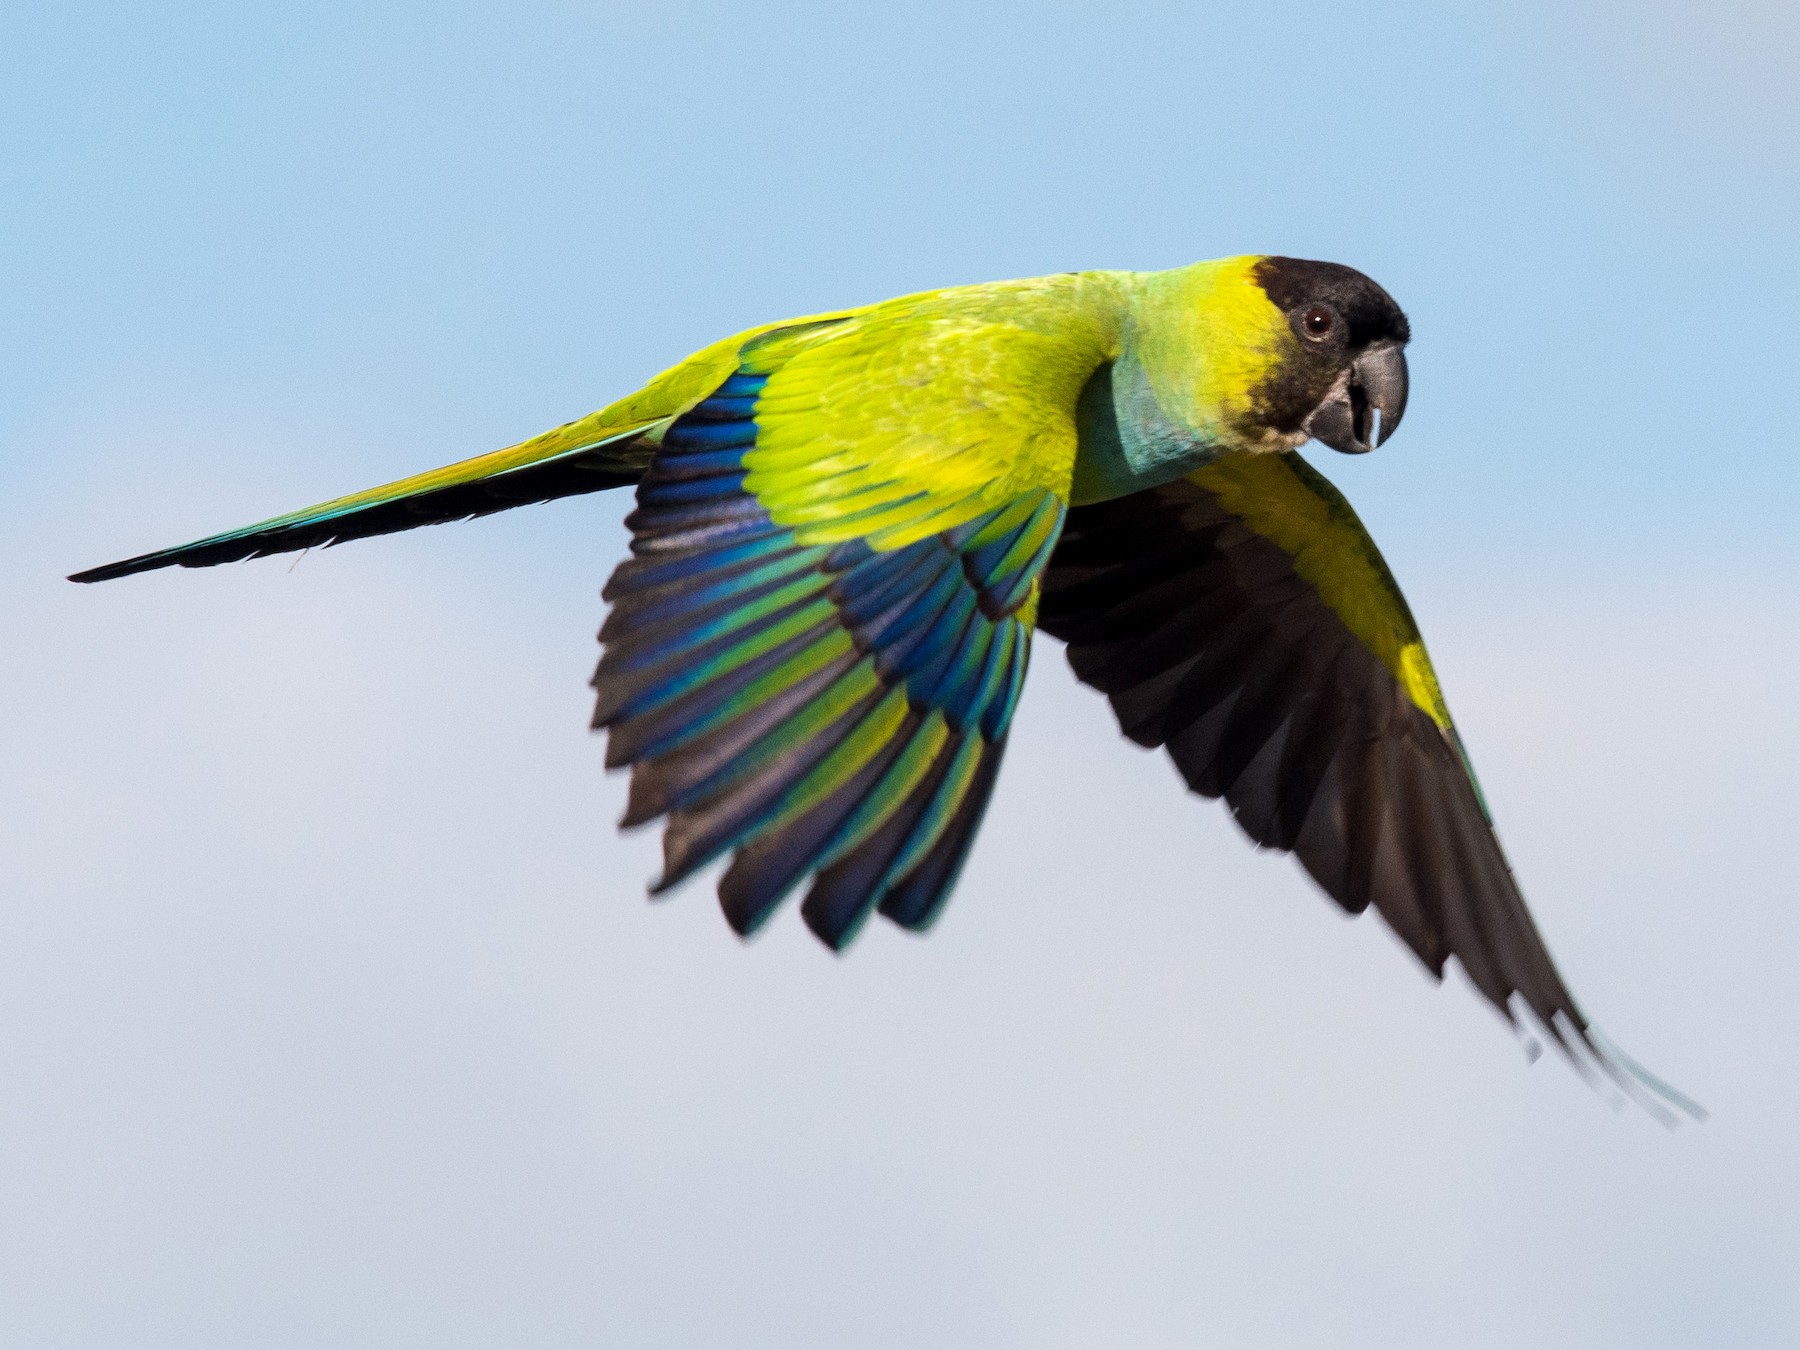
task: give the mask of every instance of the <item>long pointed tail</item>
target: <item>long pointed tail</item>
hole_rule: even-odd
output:
[[[665,418],[622,426],[596,414],[502,450],[185,545],[156,551],[71,575],[69,581],[92,583],[174,565],[198,568],[492,513],[521,505],[633,484],[642,476]]]

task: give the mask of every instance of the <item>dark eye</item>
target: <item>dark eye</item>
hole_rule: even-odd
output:
[[[1331,335],[1337,325],[1337,316],[1328,306],[1316,305],[1307,309],[1301,319],[1301,327],[1306,336],[1314,340],[1324,340]]]

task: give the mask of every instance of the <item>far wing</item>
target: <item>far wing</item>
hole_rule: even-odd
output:
[[[1259,845],[1292,852],[1331,897],[1351,913],[1373,905],[1437,977],[1454,955],[1480,991],[1511,1020],[1514,994],[1571,1050],[1570,1032],[1590,1051],[1588,1023],[1551,960],[1502,851],[1411,615],[1380,555],[1344,498],[1296,453],[1231,457],[1167,486],[1073,511],[1046,577],[1040,625],[1066,644],[1078,678],[1107,694],[1126,734],[1143,746],[1164,746],[1193,791],[1226,800],[1240,826]]]
[[[928,926],[948,895],[987,804],[1025,672],[1039,580],[1061,528],[1075,451],[1074,410],[1080,386],[1102,353],[1004,321],[927,311],[809,326],[746,346],[739,370],[668,429],[629,518],[634,552],[609,581],[595,725],[609,730],[608,764],[633,766],[627,826],[666,815],[664,890],[726,852],[735,855],[718,888],[726,917],[740,934],[755,930],[792,888],[811,877],[802,917],[822,940],[840,949],[875,909],[907,928]]]

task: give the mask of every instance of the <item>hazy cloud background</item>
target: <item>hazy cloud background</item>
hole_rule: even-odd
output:
[[[1796,25],[1778,6],[1592,4],[1246,6],[1234,17],[1170,5],[810,6],[31,6],[0,19],[0,1238],[0,1342],[34,1347],[531,1346],[1791,1346],[1800,1336],[1799,831],[1800,550],[1795,549]],[[1414,316],[1416,401],[1402,435],[1369,460],[1315,459],[1354,499],[1409,590],[1537,913],[1580,996],[1612,1035],[1714,1110],[1708,1125],[1669,1134],[1524,1053],[1457,977],[1436,990],[1375,921],[1345,923],[1284,860],[1256,855],[1157,758],[1130,749],[1044,641],[993,812],[954,903],[927,942],[875,924],[843,961],[818,950],[790,912],[747,949],[728,934],[704,885],[647,906],[655,839],[611,833],[624,794],[584,727],[600,583],[623,548],[623,501],[593,498],[287,560],[75,589],[60,574],[504,444],[599,405],[702,342],[750,323],[926,286],[1087,266],[1161,266],[1247,249],[1341,258],[1381,278]]]

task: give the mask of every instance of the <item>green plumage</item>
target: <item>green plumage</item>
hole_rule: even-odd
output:
[[[1569,1052],[1636,1083],[1594,1039],[1542,943],[1495,838],[1418,632],[1395,583],[1347,503],[1293,451],[1310,436],[1357,453],[1384,440],[1404,411],[1406,318],[1373,281],[1336,265],[1247,256],[1159,273],[1090,272],[937,291],[751,330],[707,347],[620,402],[515,447],[238,530],[77,575],[88,582],[171,565],[200,566],[360,537],[633,482],[632,553],[608,582],[594,725],[608,733],[608,764],[632,768],[626,826],[664,819],[664,890],[729,854],[718,896],[734,929],[751,933],[797,888],[806,924],[841,949],[875,911],[916,930],[936,918],[965,859],[995,782],[1039,621],[1066,643],[1077,675],[1106,693],[1129,737],[1167,750],[1194,791],[1224,798],[1257,843],[1295,852],[1322,888],[1349,910],[1376,907],[1436,975],[1452,955],[1506,1017],[1518,998]]]

